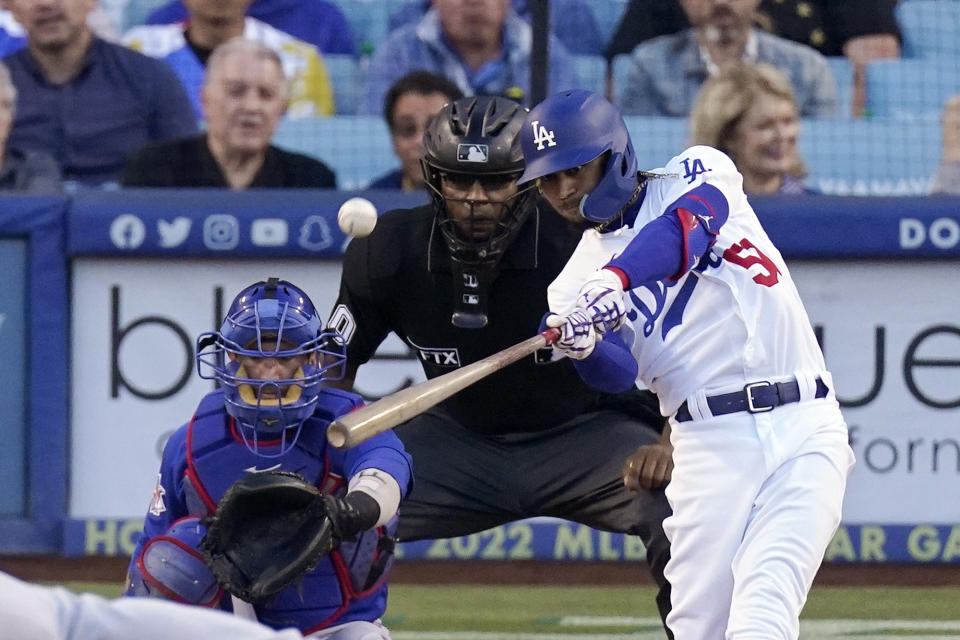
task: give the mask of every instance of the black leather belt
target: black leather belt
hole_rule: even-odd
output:
[[[781,405],[800,401],[799,383],[795,380],[773,383],[762,381],[748,384],[740,391],[707,397],[707,404],[713,416],[724,415],[744,411],[751,413],[759,413],[769,411]],[[692,417],[686,401],[676,411],[675,419],[679,422],[691,421]],[[825,398],[830,390],[824,381],[819,376],[816,380],[816,398]]]

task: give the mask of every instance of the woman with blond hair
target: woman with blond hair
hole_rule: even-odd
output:
[[[798,108],[788,79],[772,66],[764,63],[751,64],[745,63],[726,68],[705,82],[699,93],[691,114],[692,143],[715,147],[730,156],[743,176],[744,191],[750,194],[797,194],[812,193],[801,182],[806,173],[803,161],[796,147],[800,125]]]

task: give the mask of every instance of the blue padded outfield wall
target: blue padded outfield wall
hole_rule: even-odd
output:
[[[210,384],[198,379],[193,368],[193,341],[200,332],[214,328],[234,293],[247,283],[277,274],[304,286],[324,315],[335,299],[345,238],[334,222],[339,204],[356,192],[224,192],[167,190],[81,193],[70,199],[4,198],[0,212],[0,264],[7,284],[0,298],[0,332],[7,356],[0,380],[7,392],[0,432],[7,448],[0,456],[0,553],[129,554],[153,490],[160,453],[168,434],[186,421]],[[849,483],[843,524],[826,555],[833,562],[960,563],[960,221],[960,198],[850,198],[824,196],[799,199],[758,198],[753,202],[766,229],[786,257],[836,381],[858,462]],[[552,519],[531,519],[462,538],[403,544],[404,558],[465,559],[640,560],[644,551],[638,540]],[[382,347],[377,359],[361,368],[356,388],[369,398],[379,397],[423,378],[416,357],[394,338]],[[388,192],[364,192],[381,211],[424,203],[427,198]]]

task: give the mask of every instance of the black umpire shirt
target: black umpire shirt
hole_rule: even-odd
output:
[[[502,258],[499,275],[493,283],[488,302],[488,324],[482,329],[456,328],[452,323],[454,293],[448,248],[434,222],[433,205],[382,214],[371,236],[352,239],[345,254],[339,299],[329,322],[347,337],[348,366],[352,369],[368,361],[392,330],[416,353],[428,378],[438,376],[502,350],[536,334],[543,316],[548,310],[546,291],[570,257],[582,234],[542,203],[532,212]],[[557,426],[585,412],[601,408],[622,408],[656,429],[663,428],[654,396],[645,391],[610,397],[592,390],[580,378],[568,358],[550,362],[548,349],[523,359],[459,392],[441,404],[455,420],[472,430],[492,434],[539,431]]]

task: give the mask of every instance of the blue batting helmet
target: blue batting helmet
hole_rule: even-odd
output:
[[[630,137],[622,117],[617,109],[601,95],[584,90],[570,90],[551,96],[532,109],[526,117],[521,140],[526,167],[518,182],[523,183],[554,173],[583,165],[609,152],[610,156],[601,179],[580,204],[580,212],[587,221],[599,224],[606,222],[620,213],[633,197],[638,187],[636,158]]]
[[[246,287],[233,301],[219,330],[202,334],[197,342],[197,364],[200,378],[217,380],[223,390],[227,412],[234,417],[243,441],[252,452],[263,457],[277,457],[287,452],[296,442],[303,423],[315,410],[322,384],[327,380],[341,378],[345,361],[344,342],[339,333],[322,331],[323,324],[312,302],[302,290],[286,281],[271,278]],[[303,359],[291,378],[261,379],[251,377],[245,369],[244,359]]]

